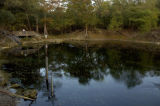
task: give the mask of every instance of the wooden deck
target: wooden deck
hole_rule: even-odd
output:
[[[30,37],[39,36],[39,34],[35,33],[37,32],[31,31],[23,31],[25,32],[21,31],[13,31],[13,34],[18,37]]]

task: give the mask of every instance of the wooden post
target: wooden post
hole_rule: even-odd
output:
[[[46,68],[45,66],[46,70],[46,82],[47,88],[49,91],[49,87],[48,76],[48,45],[46,43],[45,48],[45,56],[46,54],[45,58],[45,62]]]

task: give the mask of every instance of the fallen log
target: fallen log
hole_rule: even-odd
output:
[[[0,90],[0,92],[7,95],[11,97],[15,97],[24,99],[34,101],[35,99],[30,98],[23,96],[12,93],[5,90]]]

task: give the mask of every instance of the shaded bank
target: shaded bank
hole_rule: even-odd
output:
[[[98,30],[94,31],[90,31],[89,30],[88,35],[87,39],[85,36],[85,32],[81,31],[77,31],[72,33],[70,33],[63,35],[50,35],[46,40],[43,35],[39,36],[40,37],[28,38],[23,38],[21,39],[22,45],[40,44],[51,43],[59,43],[57,44],[64,43],[70,43],[75,42],[80,43],[83,41],[94,42],[94,44],[99,44],[102,42],[112,42],[110,41],[117,42],[133,43],[145,44],[151,44],[159,45],[160,43],[159,30],[155,30],[147,33],[141,33],[130,31],[114,31],[116,32],[110,31],[112,32],[105,30]],[[7,48],[10,48],[16,46],[18,45],[6,37],[2,36],[0,36],[0,50]]]
[[[38,43],[59,43],[57,44],[64,43],[69,43],[76,42],[78,43],[82,41],[86,41],[93,42],[97,43],[97,45],[102,42],[106,42],[110,41],[117,42],[136,43],[143,44],[152,44],[159,45],[160,43],[160,39],[159,30],[155,30],[150,32],[143,33],[131,31],[124,30],[120,31],[114,31],[100,30],[96,30],[94,31],[88,31],[88,35],[87,39],[85,36],[85,32],[81,31],[76,31],[71,33],[59,35],[50,35],[46,40],[42,35],[42,39],[40,40],[31,40],[23,41],[23,44]]]

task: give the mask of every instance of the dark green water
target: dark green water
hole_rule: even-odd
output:
[[[48,45],[48,48],[44,46],[40,49],[32,54],[25,55],[19,55],[13,51],[5,53],[3,58],[7,61],[2,64],[1,70],[11,74],[9,81],[11,83],[16,83],[21,85],[25,89],[35,89],[38,91],[38,95],[36,101],[32,102],[21,99],[20,106],[85,106],[160,106],[160,51],[152,51],[152,50],[128,47],[111,46],[95,47],[85,47],[75,46],[68,44],[62,44],[58,45],[52,44],[54,45]]]

